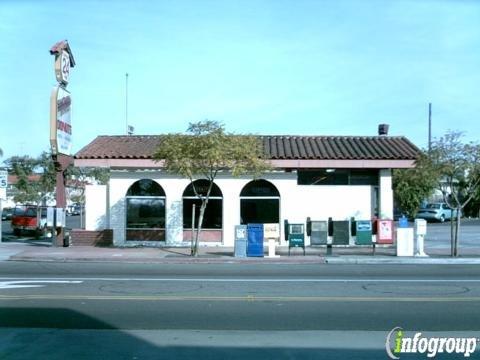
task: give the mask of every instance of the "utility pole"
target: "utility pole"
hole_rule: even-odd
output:
[[[431,135],[431,121],[432,109],[432,105],[433,104],[429,103],[429,110],[428,127],[428,150],[430,153],[431,149],[431,142],[432,144]]]

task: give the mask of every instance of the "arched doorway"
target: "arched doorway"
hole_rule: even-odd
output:
[[[207,242],[222,242],[223,216],[223,195],[219,187],[214,183],[210,194],[209,201],[205,210],[200,241]],[[195,191],[202,196],[206,196],[209,185],[209,181],[204,179],[200,179],[193,182],[195,189],[190,183],[183,192],[183,224],[184,240],[189,242],[192,238],[192,208],[195,204],[195,227],[197,227],[198,223],[201,204],[201,201],[195,193]]]
[[[258,223],[280,223],[280,194],[276,187],[271,183],[265,180],[259,179],[261,180],[254,180],[245,185],[240,194],[240,208],[241,224]]]
[[[166,197],[163,188],[157,183],[150,179],[141,179],[131,185],[126,194],[126,241],[165,241],[165,203]]]

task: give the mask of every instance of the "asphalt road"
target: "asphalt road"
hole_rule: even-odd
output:
[[[202,264],[180,265],[148,264],[100,264],[0,262],[0,359],[42,358],[57,359],[71,358],[138,359],[146,358],[265,359],[303,359],[307,358],[370,359],[386,359],[385,340],[388,332],[398,326],[408,331],[420,331],[445,336],[480,336],[480,267],[455,265],[387,266],[330,265]]]

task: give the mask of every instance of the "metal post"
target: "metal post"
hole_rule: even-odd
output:
[[[192,219],[191,242],[191,255],[193,255],[194,251],[194,239],[195,221],[195,211],[196,205],[194,204],[192,204]]]
[[[54,156],[54,160],[56,172],[56,207],[64,209],[66,208],[65,175],[65,171],[72,162],[72,157],[60,154]],[[64,227],[60,227],[59,234],[56,234],[56,223],[54,223],[54,233],[56,236],[52,242],[54,246],[63,246]]]
[[[327,256],[331,256],[332,254],[332,246],[331,244],[327,244],[326,253]]]
[[[84,206],[83,208],[80,202],[80,228],[83,229],[84,229],[83,222],[83,210]]]
[[[2,224],[3,220],[0,219],[0,244],[2,241]],[[0,217],[1,217],[3,213],[2,199],[0,196]]]
[[[125,92],[125,112],[126,130],[126,135],[129,135],[128,122],[128,73],[125,74],[126,79],[125,82],[126,80],[125,87],[126,85]]]
[[[429,153],[431,150],[431,129],[432,131],[431,124],[431,119],[432,109],[432,105],[433,104],[429,103],[429,109],[428,132],[428,147]]]

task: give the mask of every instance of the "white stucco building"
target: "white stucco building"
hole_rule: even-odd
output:
[[[283,223],[284,221],[305,223],[307,217],[317,220],[346,220],[352,217],[361,220],[368,220],[374,217],[392,219],[393,213],[392,168],[413,168],[418,149],[407,138],[381,135],[369,137],[303,136],[262,136],[265,154],[275,170],[255,181],[249,177],[234,178],[227,172],[218,175],[206,213],[201,241],[224,246],[234,246],[234,225],[252,223]],[[111,171],[111,177],[107,186],[94,186],[86,188],[86,230],[112,229],[114,246],[178,246],[187,245],[191,238],[192,204],[200,204],[194,197],[188,180],[166,173],[158,162],[153,161],[152,156],[157,147],[161,145],[161,136],[99,136],[75,155],[75,166],[109,167]],[[196,184],[202,189],[202,179]],[[286,244],[282,235],[281,244]]]

